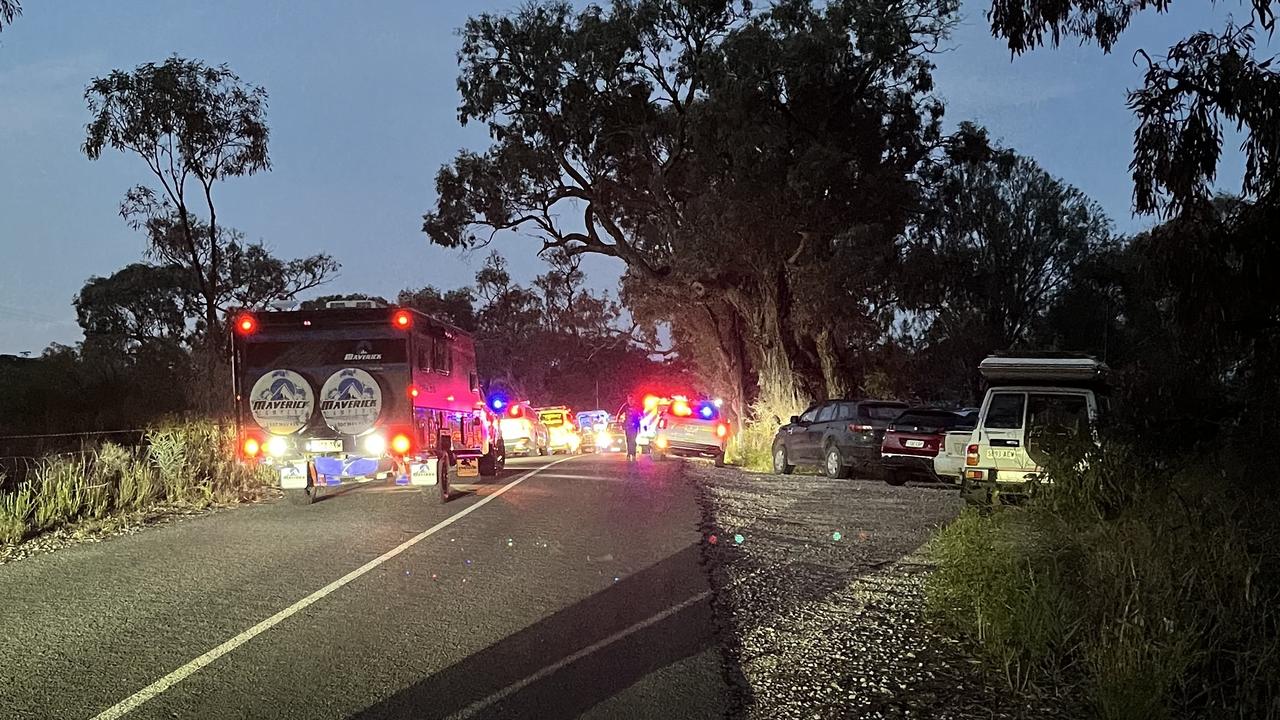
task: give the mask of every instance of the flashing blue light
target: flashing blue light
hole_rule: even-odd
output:
[[[489,405],[492,410],[496,412],[501,412],[508,404],[506,398],[496,395],[489,398]]]
[[[706,403],[699,405],[698,412],[703,419],[712,419],[716,414],[716,409],[713,404]]]

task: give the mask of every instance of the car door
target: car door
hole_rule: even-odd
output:
[[[820,407],[814,422],[807,427],[805,442],[807,459],[811,461],[821,461],[824,450],[824,442],[830,432],[836,427],[839,408],[839,404],[834,402],[827,402]]]
[[[990,468],[995,468],[997,479],[1022,482],[1024,474],[1035,472],[1034,464],[1026,454],[1024,443],[1024,421],[1026,405],[1026,392],[1013,390],[993,390],[989,396],[979,426],[979,444],[981,449],[980,466]]]
[[[809,427],[813,425],[822,407],[821,405],[811,407],[799,416],[799,422],[787,426],[786,431],[785,442],[788,457],[792,463],[798,462],[813,461],[809,454],[808,440],[807,436]]]

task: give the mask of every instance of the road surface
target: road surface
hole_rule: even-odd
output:
[[[469,492],[443,505],[409,489],[371,485],[336,494],[306,508],[279,502],[226,511],[99,543],[82,545],[0,566],[0,717],[7,718],[561,718],[710,718],[722,716],[728,693],[712,629],[708,581],[699,564],[698,511],[693,488],[679,478],[676,463],[630,465],[618,455],[514,460],[499,478],[461,487]]]

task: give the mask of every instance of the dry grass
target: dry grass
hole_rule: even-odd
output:
[[[42,459],[28,479],[9,492],[0,494],[0,544],[16,543],[28,536],[78,522],[98,521],[159,506],[203,507],[213,504],[227,504],[254,498],[273,480],[260,469],[238,462],[232,432],[211,422],[194,422],[159,427],[147,433],[147,444],[139,448],[127,448],[106,442],[90,455],[59,456]]]

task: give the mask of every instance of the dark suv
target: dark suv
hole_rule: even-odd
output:
[[[814,405],[778,430],[772,448],[773,468],[776,473],[790,474],[796,465],[815,465],[821,467],[829,478],[848,478],[856,469],[865,476],[876,473],[880,460],[880,449],[886,427],[909,405],[900,402],[856,400],[829,400]]]

